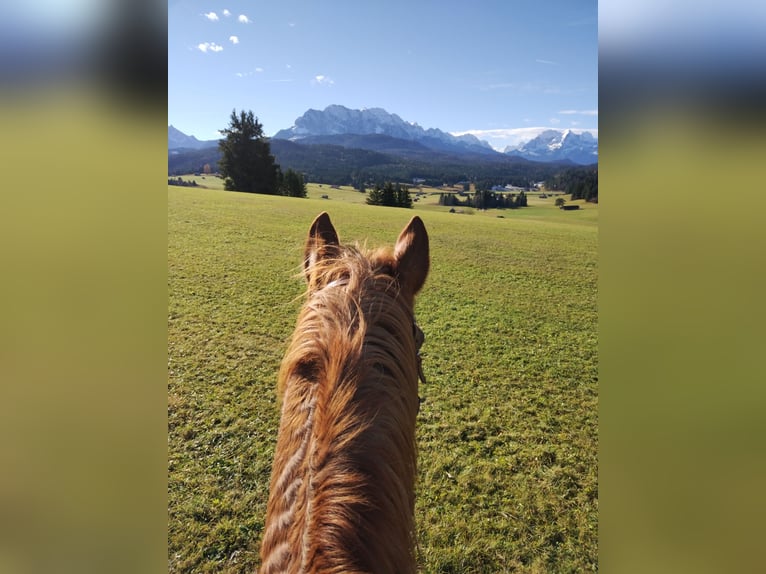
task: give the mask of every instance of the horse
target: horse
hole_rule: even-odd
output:
[[[281,418],[274,458],[261,549],[261,574],[390,573],[403,574],[416,572],[414,517],[416,462],[415,425],[419,407],[418,382],[423,379],[419,351],[425,337],[414,319],[414,302],[427,277],[430,263],[428,234],[421,219],[415,215],[403,229],[393,247],[369,251],[358,246],[342,245],[327,213],[323,212],[312,222],[305,245],[303,272],[307,285],[306,297],[278,376],[277,392],[281,406]]]

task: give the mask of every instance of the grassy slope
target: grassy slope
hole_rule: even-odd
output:
[[[309,199],[289,199],[169,186],[168,223],[169,317],[168,322],[169,408],[169,572],[251,572],[256,565],[278,419],[274,389],[278,367],[296,319],[304,284],[297,278],[305,235],[312,218],[323,209],[329,211],[342,240],[366,239],[370,246],[392,242],[414,212],[422,215],[431,239],[432,272],[417,303],[418,320],[427,336],[422,355],[428,384],[420,390],[426,399],[418,418],[419,472],[416,513],[422,572],[568,572],[597,570],[597,206],[566,213],[552,207],[552,198],[524,210],[476,212],[473,216],[449,214],[431,198],[417,202],[415,211],[366,206],[358,192],[309,186]]]

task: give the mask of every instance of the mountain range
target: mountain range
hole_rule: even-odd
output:
[[[543,132],[533,139],[518,146],[508,147],[504,150],[504,153],[521,157],[534,161],[556,161],[569,160],[575,163],[587,165],[598,162],[598,141],[588,132],[576,133],[570,130],[555,130],[551,129]]]
[[[443,152],[466,153],[497,153],[490,145],[472,135],[455,136],[437,129],[424,129],[416,123],[403,121],[397,114],[391,114],[380,108],[354,110],[338,105],[330,105],[322,111],[310,109],[297,119],[292,127],[281,130],[274,135],[272,139],[286,139],[296,142],[312,137],[323,136],[325,143],[329,143],[328,136],[363,135],[380,135],[411,142],[418,142],[426,148]]]
[[[480,162],[503,163],[512,159],[549,163],[590,165],[598,162],[598,141],[588,132],[576,133],[570,130],[546,130],[533,139],[501,152],[495,150],[487,143],[470,134],[455,136],[435,128],[425,129],[413,122],[407,122],[381,108],[355,110],[338,105],[330,105],[322,111],[310,109],[300,116],[290,128],[280,130],[271,138],[272,148],[281,140],[303,146],[336,146],[350,150],[364,150],[426,163],[463,162],[476,161]],[[168,155],[217,147],[218,140],[201,141],[168,125]],[[296,151],[295,147],[279,147]]]

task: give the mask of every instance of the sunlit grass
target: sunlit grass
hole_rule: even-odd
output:
[[[574,572],[597,570],[597,330],[596,285],[597,205],[566,214],[550,205],[462,215],[419,201],[413,210],[367,206],[357,191],[309,185],[309,199],[292,199],[188,188],[168,187],[168,262],[169,572],[252,572],[256,566],[279,416],[275,395],[276,374],[298,312],[303,285],[298,277],[305,235],[314,216],[327,209],[343,241],[391,244],[413,213],[421,214],[430,235],[432,270],[415,309],[427,339],[422,351],[427,384],[419,392],[425,399],[418,417],[419,472],[416,511],[419,562],[423,572]]]

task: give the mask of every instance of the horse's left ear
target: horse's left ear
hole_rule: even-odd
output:
[[[414,296],[422,287],[428,274],[430,263],[428,234],[420,217],[414,216],[400,234],[395,245],[394,251],[400,283]]]
[[[323,212],[316,217],[311,226],[308,235],[304,255],[304,270],[307,280],[310,280],[311,268],[320,260],[326,257],[335,255],[335,251],[339,245],[339,241],[337,233],[331,221],[329,215],[325,212]]]

